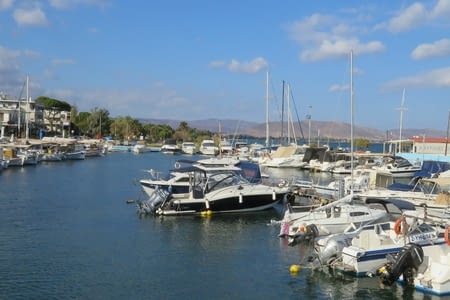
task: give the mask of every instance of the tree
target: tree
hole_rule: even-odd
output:
[[[356,138],[355,140],[354,138],[354,143],[356,148],[359,149],[368,149],[370,145],[370,141],[367,139],[360,138]]]
[[[36,97],[35,102],[43,106],[46,113],[44,115],[44,119],[48,121],[50,127],[50,131],[55,132],[57,131],[56,125],[60,124],[61,118],[61,112],[65,111],[70,113],[71,109],[71,105],[67,102],[51,98],[45,96],[41,96],[37,98]]]
[[[109,128],[110,133],[112,134],[114,139],[128,140],[135,139],[140,136],[143,130],[141,125],[137,119],[133,119],[129,116],[124,117],[119,117],[115,119],[110,123]]]
[[[179,126],[175,132],[174,131],[173,138],[176,140],[186,141],[190,141],[192,139],[191,134],[191,130],[189,127],[187,122],[183,121],[181,122],[180,122]]]
[[[109,133],[109,129],[111,122],[109,118],[109,111],[105,109],[100,109],[96,107],[92,111],[91,109],[90,115],[88,118],[87,122],[89,126],[89,131],[91,135],[91,136],[99,138],[108,133]]]

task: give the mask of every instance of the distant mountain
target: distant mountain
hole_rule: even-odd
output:
[[[228,120],[208,119],[196,120],[186,121],[189,127],[214,132],[219,132],[219,126],[221,129],[221,133],[225,135],[234,135],[239,136],[246,135],[263,138],[266,134],[266,123],[261,123],[227,119]],[[298,139],[308,139],[310,133],[311,139],[315,140],[319,137],[322,139],[328,138],[337,139],[350,139],[350,123],[335,121],[311,121],[311,128],[309,128],[309,123],[306,119],[297,124],[290,128],[290,132],[295,134]],[[390,139],[399,139],[399,129],[391,129],[384,131],[377,129],[360,126],[354,126],[354,137],[380,141]],[[426,128],[427,129],[402,129],[402,138],[409,138],[413,136],[442,137],[446,137],[446,131]],[[140,119],[139,121],[144,124],[149,123],[153,124],[168,125],[175,129],[179,127],[181,120],[159,119]],[[270,137],[281,137],[281,122],[270,122],[269,127]],[[287,124],[284,124],[283,132],[285,137],[287,134]]]

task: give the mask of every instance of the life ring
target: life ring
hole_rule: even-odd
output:
[[[402,217],[399,217],[396,221],[394,225],[394,231],[397,235],[401,235],[402,233],[402,224],[405,218],[403,217],[405,216],[400,216]]]
[[[447,245],[449,245],[450,247],[450,226],[448,226],[445,231],[444,234],[444,240],[446,241]]]

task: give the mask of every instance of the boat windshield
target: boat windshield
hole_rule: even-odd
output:
[[[225,173],[221,173],[213,174],[207,178],[204,189],[207,192],[209,192],[227,187],[242,184],[247,184],[250,182],[249,181],[236,172],[227,172]]]

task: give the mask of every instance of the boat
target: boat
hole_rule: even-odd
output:
[[[64,158],[64,154],[60,149],[60,145],[56,143],[46,143],[42,145],[41,161],[50,162],[55,162],[62,161]]]
[[[135,145],[131,148],[131,151],[136,154],[138,154],[152,152],[152,148],[148,146],[147,145],[145,141],[141,140],[142,141],[137,141]]]
[[[413,165],[410,161],[400,156],[387,156],[382,159],[381,165],[372,167],[374,170],[391,173],[393,177],[400,177],[405,178],[405,177],[409,178],[413,177],[415,173],[421,170],[422,168],[419,162]]]
[[[259,167],[255,164],[242,163],[237,160],[233,160],[226,158],[211,158],[196,161],[184,160],[175,161],[174,168],[167,173],[163,174],[152,169],[148,170],[149,178],[141,179],[139,182],[143,191],[150,197],[157,189],[169,190],[173,198],[187,198],[191,189],[191,179],[192,166],[195,164],[200,165],[204,168],[206,176],[213,173],[228,171],[230,166],[236,167],[241,169],[241,175],[249,181],[253,183],[258,183],[262,181]]]
[[[9,167],[13,167],[17,166],[21,167],[27,165],[36,165],[38,162],[38,156],[36,152],[28,150],[29,145],[24,146],[20,145],[21,146],[5,147],[3,150],[3,158],[7,163],[5,164]]]
[[[370,189],[357,194],[362,198],[383,198],[387,199],[392,198],[400,198],[409,201],[416,206],[417,210],[422,211],[426,210],[429,218],[444,219],[450,220],[450,178],[436,178],[418,178],[415,183],[407,185],[395,183],[387,188],[380,188]]]
[[[318,198],[333,199],[338,199],[344,196],[350,194],[351,190],[354,193],[359,193],[370,189],[371,185],[375,184],[376,176],[371,170],[361,169],[355,169],[353,172],[353,176],[349,175],[332,181],[327,184],[322,184],[319,182],[314,182],[310,180],[305,180],[294,176],[290,185],[292,188],[294,194],[301,196],[313,196]]]
[[[219,149],[215,144],[213,140],[207,139],[202,141],[199,148],[199,152],[204,155],[212,155],[214,156],[218,154],[219,153]]]
[[[188,172],[183,172],[171,171],[168,175],[162,176],[157,172],[151,169],[147,172],[149,172],[150,178],[143,179],[139,180],[140,185],[143,191],[149,196],[153,194],[157,188],[165,190],[170,190],[174,198],[179,198],[188,196],[190,188],[189,182],[190,178]]]
[[[3,150],[3,158],[6,162],[5,164],[9,167],[23,166],[23,157],[19,157],[17,154],[17,150],[16,147],[4,147]]]
[[[372,228],[367,230],[363,230],[355,237],[351,240],[350,245],[343,247],[341,254],[329,266],[336,271],[359,277],[376,275],[381,267],[388,262],[389,256],[399,253],[403,247],[409,243],[414,243],[419,245],[424,249],[430,246],[444,243],[440,227],[431,223],[423,221],[416,212],[406,212],[395,221],[378,224]]]
[[[305,211],[295,212],[291,209],[289,203],[282,221],[279,236],[288,239],[290,245],[294,245],[301,241],[313,239],[319,236],[324,236],[332,234],[341,233],[347,230],[358,228],[367,224],[381,221],[388,218],[388,212],[377,205],[373,205],[370,203],[364,203],[354,198],[353,194],[349,194],[340,199],[324,205],[314,208],[309,211]]]
[[[221,154],[224,155],[232,155],[234,151],[234,148],[232,144],[228,139],[224,138],[220,141],[219,145],[219,149]]]
[[[105,155],[106,154],[106,150],[104,146],[100,144],[96,143],[83,143],[85,152],[85,156],[86,158],[91,157],[100,157]]]
[[[272,153],[266,152],[264,154],[260,159],[259,162],[262,167],[279,168],[302,168],[308,163],[303,161],[307,146],[299,146],[294,144],[287,146],[279,146],[276,151]]]
[[[376,223],[368,223],[355,229],[351,228],[343,233],[332,234],[324,237],[319,237],[314,240],[314,249],[316,256],[316,260],[313,264],[315,268],[332,267],[334,262],[338,259],[342,257],[342,251],[344,247],[351,246],[353,238],[354,238],[360,235],[363,230],[374,230],[376,234],[380,234],[382,230],[390,227],[391,218],[396,219],[406,212],[410,212],[415,210],[415,207],[407,201],[399,199],[387,199],[389,200],[374,198],[372,199],[367,199],[366,201],[374,204],[378,204],[386,210],[390,214],[388,222]]]
[[[165,154],[179,154],[181,153],[181,149],[177,144],[175,140],[171,139],[166,139],[161,147],[160,151]]]
[[[288,191],[288,186],[271,186],[260,183],[252,183],[241,175],[244,174],[249,175],[253,172],[258,172],[254,166],[247,169],[243,166],[210,167],[199,164],[194,164],[189,168],[190,180],[190,191],[188,197],[178,198],[174,197],[169,190],[157,189],[148,200],[142,201],[138,201],[137,205],[139,213],[143,214],[164,215],[206,215],[220,213],[233,213],[252,212],[270,209],[274,207],[277,203],[283,200]]]
[[[433,245],[427,248],[428,251],[425,251],[425,259],[414,279],[414,285],[416,289],[427,294],[442,296],[450,296],[450,247],[449,228],[448,226],[444,234],[446,244]]]
[[[444,234],[444,242],[422,245],[418,243],[408,243],[396,253],[387,257],[387,262],[378,269],[379,276],[382,284],[389,286],[396,282],[400,282],[404,285],[414,286],[416,290],[420,291],[426,294],[436,295],[440,297],[450,295],[450,253],[449,251],[450,241],[449,237],[450,233],[450,227],[446,227]]]
[[[81,144],[76,143],[72,143],[64,146],[62,146],[63,155],[63,159],[66,160],[84,160],[86,156],[86,151],[83,145]]]
[[[195,143],[191,142],[183,142],[181,146],[181,149],[184,154],[187,154],[192,155],[196,153],[197,153],[197,151]]]

